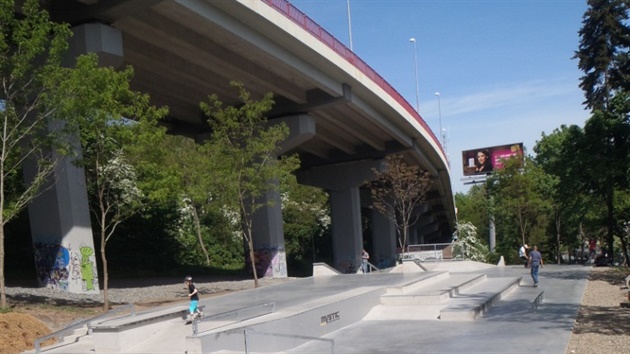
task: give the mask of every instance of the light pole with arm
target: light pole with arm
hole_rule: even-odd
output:
[[[416,110],[418,114],[419,112],[419,94],[418,73],[418,67],[417,54],[416,39],[414,38],[410,38],[409,41],[413,43],[414,49],[414,56],[415,74],[416,94]]]

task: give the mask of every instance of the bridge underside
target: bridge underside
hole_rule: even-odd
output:
[[[298,177],[304,183],[322,187],[331,193],[336,262],[358,262],[361,248],[361,206],[365,203],[363,182],[369,179],[366,171],[391,153],[404,153],[408,163],[416,164],[431,173],[434,183],[422,213],[423,224],[415,229],[416,238],[428,242],[450,242],[456,217],[446,158],[433,134],[409,104],[362,61],[306,17],[300,25],[296,21],[302,14],[291,9],[292,20],[284,14],[278,1],[270,1],[82,0],[49,1],[50,11],[54,20],[69,23],[75,31],[72,56],[96,51],[104,64],[116,67],[133,66],[135,74],[131,88],[150,94],[153,105],[169,107],[170,113],[165,122],[170,133],[196,138],[211,132],[198,104],[214,93],[226,104],[239,104],[237,93],[230,85],[231,81],[241,82],[255,99],[269,92],[274,94],[275,105],[269,116],[270,120],[284,121],[291,127],[294,140],[286,145],[284,153],[298,153],[302,162]],[[277,210],[258,220],[266,235],[256,237],[260,246],[283,252],[282,228],[274,227],[281,215]],[[374,242],[390,258],[395,237],[389,234],[386,239]],[[376,216],[374,229],[392,231],[391,226]],[[343,186],[329,183],[330,179],[344,182]]]

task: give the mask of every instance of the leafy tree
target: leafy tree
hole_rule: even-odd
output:
[[[247,245],[255,286],[258,287],[258,277],[255,265],[253,238],[253,215],[261,208],[269,206],[271,202],[262,201],[265,195],[279,191],[279,186],[297,169],[299,162],[296,156],[277,157],[280,145],[288,136],[288,128],[285,124],[269,125],[265,114],[272,108],[273,102],[272,95],[268,93],[258,101],[252,99],[241,83],[231,82],[232,87],[238,90],[242,104],[238,106],[225,106],[215,94],[208,97],[208,102],[200,102],[201,110],[209,117],[208,121],[212,129],[212,137],[203,145],[211,145],[210,149],[217,152],[213,170],[215,172],[213,180],[220,188],[216,188],[218,202],[239,217],[243,238]]]
[[[85,170],[88,192],[94,197],[90,199],[90,211],[99,228],[100,252],[104,276],[103,286],[104,296],[104,310],[109,310],[108,287],[109,278],[106,251],[106,244],[115,232],[117,226],[141,210],[147,200],[147,193],[139,188],[137,169],[144,167],[139,162],[164,134],[164,130],[157,127],[157,121],[167,113],[165,108],[158,109],[149,105],[149,96],[131,90],[129,84],[134,72],[130,67],[118,72],[111,68],[99,68],[96,55],[86,55],[78,58],[76,67],[68,73],[68,78],[62,89],[69,94],[63,105],[63,110],[77,128],[81,142],[82,154],[75,162]]]
[[[196,235],[196,245],[202,253],[205,260],[206,265],[210,265],[211,260],[203,239],[202,230],[202,221],[207,213],[211,212],[212,199],[213,160],[215,152],[211,149],[214,145],[210,144],[200,145],[193,140],[185,137],[169,137],[168,149],[170,157],[169,164],[177,175],[179,180],[177,184],[177,197],[183,204],[181,210],[183,219],[189,219]]]
[[[0,154],[0,308],[6,308],[4,231],[7,223],[14,218],[41,192],[44,185],[51,175],[59,158],[70,151],[64,142],[62,124],[52,124],[59,116],[56,108],[64,93],[58,90],[59,83],[64,80],[63,70],[60,64],[62,56],[67,47],[67,40],[72,34],[66,25],[56,24],[49,20],[48,14],[41,9],[37,0],[26,0],[17,3],[11,0],[0,0],[0,98],[0,117],[2,125],[0,132],[0,143],[2,147]],[[32,161],[32,175],[27,183],[22,183],[22,169],[26,161]]]
[[[388,155],[385,160],[385,168],[382,172],[373,168],[374,180],[368,184],[370,189],[374,208],[392,221],[396,227],[399,236],[398,240],[401,248],[403,259],[405,247],[407,243],[409,227],[415,224],[419,216],[415,209],[425,202],[426,194],[432,186],[431,174],[414,165],[409,165],[404,162],[402,154]]]
[[[471,222],[459,222],[457,225],[457,240],[453,246],[455,254],[463,256],[463,259],[481,262],[486,262],[486,256],[489,252],[488,247],[477,238],[477,229]]]
[[[581,79],[580,86],[585,94],[587,108],[595,110],[606,110],[612,96],[619,90],[628,90],[630,86],[630,27],[628,27],[628,13],[630,2],[626,0],[588,0],[588,8],[583,17],[582,26],[579,32],[581,38],[579,48],[573,57],[579,60],[578,67],[584,74]]]
[[[318,188],[299,184],[293,179],[283,188],[282,199],[285,243],[286,254],[296,261],[307,259],[315,262],[315,240],[321,238],[330,226],[330,219],[328,205],[328,195],[322,190]]]
[[[455,203],[457,207],[458,219],[459,223],[470,223],[475,226],[478,235],[489,235],[489,218],[491,205],[488,196],[487,189],[485,184],[477,184],[472,186],[466,194],[458,193],[455,196]],[[482,242],[487,242],[487,238],[482,238]]]
[[[516,250],[519,246],[526,243],[535,244],[540,244],[546,240],[545,232],[548,220],[549,205],[546,197],[539,186],[546,184],[545,179],[547,178],[539,167],[530,159],[526,157],[524,165],[519,157],[513,157],[505,161],[502,169],[494,172],[488,181],[491,195],[495,203],[495,216],[501,226],[501,230],[506,236],[515,235],[503,241],[502,251],[507,251],[506,246]]]

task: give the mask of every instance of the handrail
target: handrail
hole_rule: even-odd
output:
[[[54,338],[59,342],[62,342],[64,338],[66,333],[72,330],[82,327],[87,324],[88,330],[88,334],[92,334],[92,328],[91,323],[101,319],[117,313],[122,312],[128,309],[130,310],[130,316],[135,316],[135,309],[133,304],[130,303],[115,309],[110,310],[103,314],[84,320],[75,323],[65,328],[45,336],[35,339],[34,344],[35,348],[35,352],[38,354],[41,352],[41,343],[49,339]]]
[[[261,0],[280,13],[310,33],[321,42],[333,50],[351,64],[375,83],[406,110],[427,132],[442,152],[445,157],[446,155],[442,145],[424,120],[408,101],[381,76],[373,69],[347,47],[314,21],[286,0]]]
[[[367,263],[369,266],[369,272],[374,272],[372,271],[380,272],[381,270],[373,264],[371,262],[367,261]]]
[[[193,335],[197,335],[199,333],[198,328],[198,324],[201,322],[207,321],[229,316],[236,315],[235,321],[232,323],[237,323],[245,320],[275,312],[275,301],[270,303],[266,303],[249,306],[221,313],[208,316],[204,316],[193,320],[192,327]],[[254,309],[259,308],[266,308],[270,306],[270,310],[266,311],[261,311],[260,313],[256,313],[252,316],[243,318],[240,318],[241,313]]]
[[[245,353],[249,354],[248,341],[248,333],[251,334],[266,336],[278,337],[293,338],[329,342],[331,346],[330,353],[334,353],[334,339],[324,338],[309,336],[289,334],[274,333],[258,331],[250,328],[243,329],[245,349]]]

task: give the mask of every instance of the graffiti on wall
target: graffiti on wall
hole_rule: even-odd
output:
[[[73,251],[71,246],[65,247],[59,243],[34,242],[34,249],[37,277],[40,285],[65,291],[69,290],[70,282],[77,283],[81,282],[82,291],[95,291],[98,283],[94,258],[94,249],[86,246],[81,246],[78,251]]]
[[[259,277],[286,277],[287,273],[286,256],[283,248],[262,247],[254,251],[256,272]],[[246,265],[248,272],[251,272],[251,263],[249,257],[249,252],[246,255]]]

